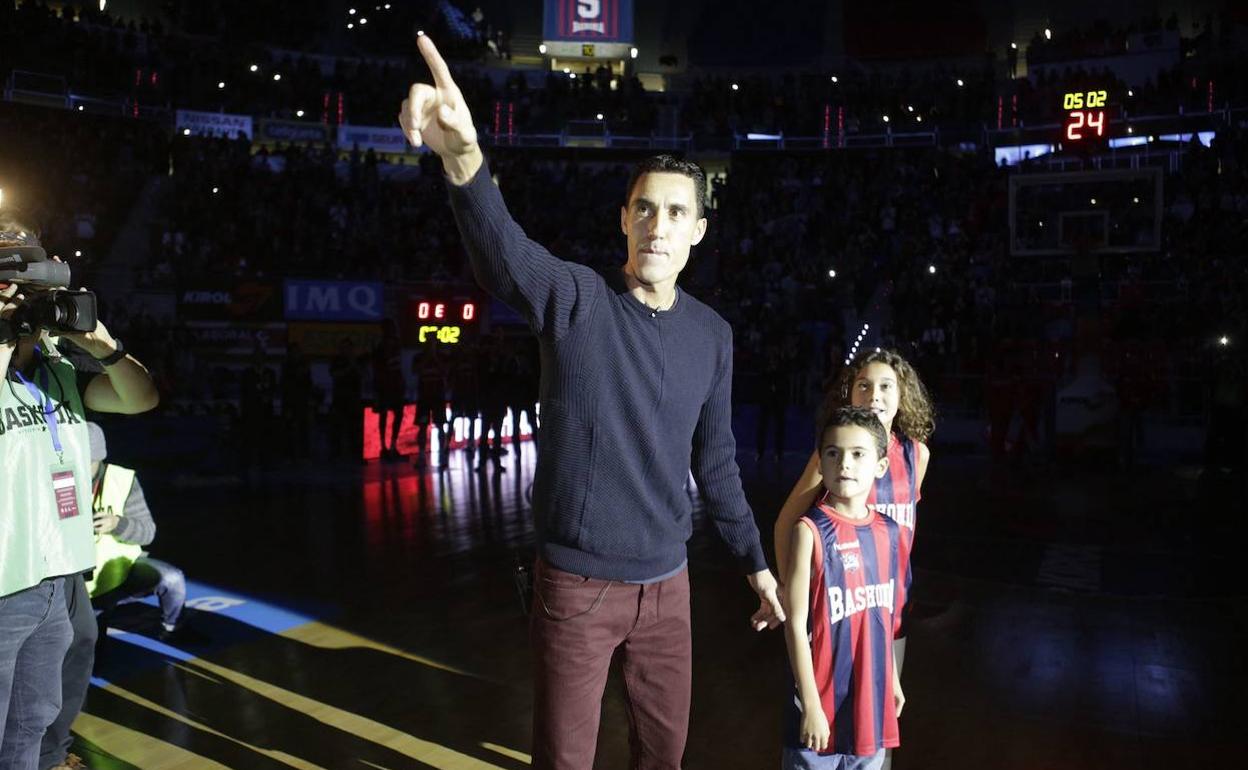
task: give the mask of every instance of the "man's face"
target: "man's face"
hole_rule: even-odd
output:
[[[691,246],[700,242],[705,234],[707,220],[699,217],[694,180],[679,173],[646,173],[639,178],[630,194],[629,204],[621,209],[621,229],[627,237],[628,261],[625,270],[643,285],[650,286],[673,282],[687,263]]]

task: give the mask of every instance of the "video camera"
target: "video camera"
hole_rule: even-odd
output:
[[[0,246],[0,283],[11,283],[20,285],[25,298],[7,321],[18,336],[33,336],[41,329],[56,333],[94,331],[98,322],[96,296],[91,291],[67,289],[71,279],[70,265],[48,259],[44,249],[38,245]]]

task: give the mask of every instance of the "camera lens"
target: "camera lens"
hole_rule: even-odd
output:
[[[54,296],[51,303],[50,312],[53,327],[65,329],[74,328],[76,317],[76,308],[72,302],[61,296]]]

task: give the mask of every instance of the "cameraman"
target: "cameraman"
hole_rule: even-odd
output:
[[[71,639],[68,604],[87,601],[83,575],[95,565],[91,507],[89,443],[85,410],[136,415],[157,406],[158,393],[146,369],[125,351],[101,323],[90,332],[60,334],[102,364],[103,374],[81,373],[53,347],[45,329],[27,329],[13,317],[42,290],[0,281],[0,408],[0,716],[0,770],[36,768],[42,735],[62,707],[61,665]],[[0,248],[39,246],[26,228],[0,221]],[[79,708],[84,692],[67,694],[66,700],[77,699]]]

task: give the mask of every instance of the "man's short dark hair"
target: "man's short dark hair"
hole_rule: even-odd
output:
[[[636,184],[640,177],[649,173],[672,173],[686,176],[694,182],[698,218],[705,217],[705,202],[707,190],[707,181],[705,172],[697,163],[678,159],[670,155],[662,154],[644,159],[635,165],[628,181],[626,192],[625,207],[629,203]]]
[[[865,408],[848,406],[836,408],[827,412],[820,417],[817,434],[819,445],[817,449],[821,451],[826,434],[829,429],[837,427],[856,426],[867,430],[872,436],[876,445],[878,457],[882,458],[887,456],[888,446],[888,435],[878,417],[871,411]]]

